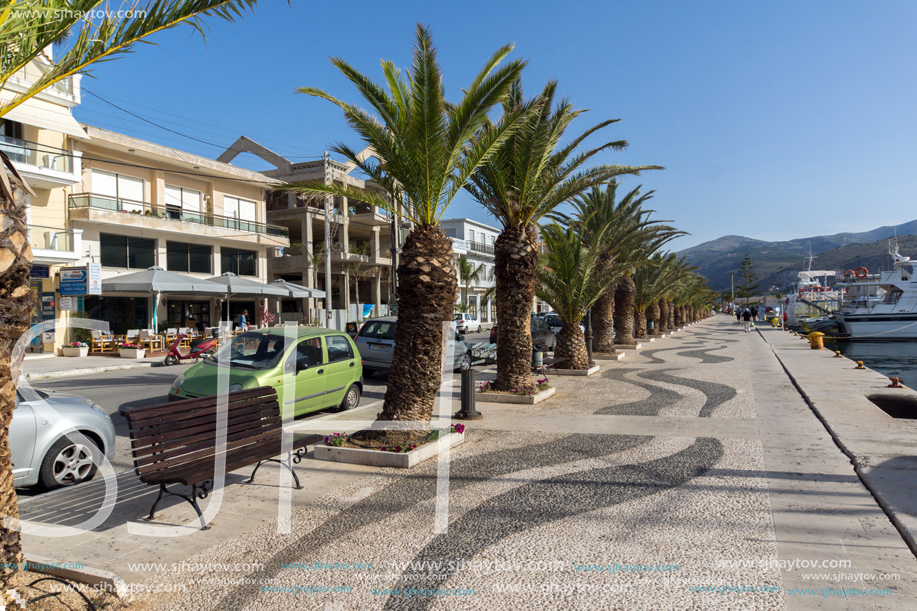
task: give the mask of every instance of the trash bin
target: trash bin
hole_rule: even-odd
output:
[[[823,338],[825,334],[817,331],[815,331],[810,333],[806,336],[810,343],[811,349],[816,350],[824,349]]]
[[[533,349],[531,365],[534,368],[539,368],[543,366],[543,352],[539,349],[535,348],[537,349]]]

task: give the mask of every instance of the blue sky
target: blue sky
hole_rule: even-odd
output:
[[[390,2],[329,3],[263,0],[253,13],[234,25],[212,19],[206,44],[188,26],[160,34],[128,56],[97,66],[83,88],[152,121],[215,146],[182,137],[140,121],[85,93],[78,120],[213,158],[243,133],[295,161],[317,156],[338,139],[359,148],[361,143],[331,103],[294,93],[295,88],[314,85],[352,102],[359,102],[354,89],[327,60],[337,54],[376,80],[381,80],[380,58],[409,67],[414,27],[419,21],[432,27],[449,95],[455,98],[493,51],[508,41],[516,45],[513,56],[529,60],[523,79],[532,96],[550,79],[559,80],[559,93],[590,110],[572,125],[582,129],[607,118],[622,119],[589,142],[624,139],[631,145],[625,152],[602,154],[598,162],[665,165],[666,169],[623,180],[625,187],[657,191],[651,207],[692,235],[672,243],[677,250],[731,233],[770,240],[875,228],[917,219],[915,162],[917,87],[914,60],[917,55],[917,3],[904,1],[879,3],[827,1],[753,3],[743,2]],[[445,215],[491,222],[486,213],[463,193]],[[235,163],[253,169],[267,169],[259,160],[239,157]]]

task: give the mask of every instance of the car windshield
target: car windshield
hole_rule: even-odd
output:
[[[549,325],[553,327],[556,326],[564,326],[560,317],[556,315],[544,317],[544,321]]]
[[[454,321],[460,321],[463,319],[463,315],[461,314],[455,314],[454,317]]]
[[[368,322],[358,334],[362,337],[373,339],[379,339],[394,340],[395,334],[396,323],[392,321],[385,321],[378,320]]]
[[[231,368],[248,369],[271,369],[277,366],[284,352],[286,345],[286,337],[281,335],[257,332],[247,332],[237,336],[228,344],[221,347],[213,359],[219,364],[228,364]]]

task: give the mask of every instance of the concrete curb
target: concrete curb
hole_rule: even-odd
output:
[[[108,571],[94,568],[84,565],[80,568],[63,568],[55,565],[62,564],[51,559],[30,554],[26,556],[26,562],[39,566],[33,567],[29,565],[28,569],[38,573],[62,578],[90,586],[99,592],[103,591],[111,593],[120,599],[129,591],[126,582],[115,573]]]
[[[23,374],[26,379],[32,380],[90,375],[100,373],[115,371],[148,368],[155,366],[152,362],[141,362],[127,365],[116,365],[101,367],[73,369],[40,373],[27,373]]]

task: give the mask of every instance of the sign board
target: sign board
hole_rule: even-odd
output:
[[[59,307],[61,311],[72,311],[76,309],[74,306],[76,300],[72,297],[61,297],[59,301]]]
[[[50,267],[43,265],[32,265],[30,273],[30,277],[33,279],[50,279]]]
[[[41,312],[43,320],[55,319],[55,297],[54,293],[41,293]]]
[[[60,295],[67,296],[98,295],[102,293],[101,288],[101,267],[99,263],[90,263],[83,267],[70,267],[62,268],[60,272]]]

